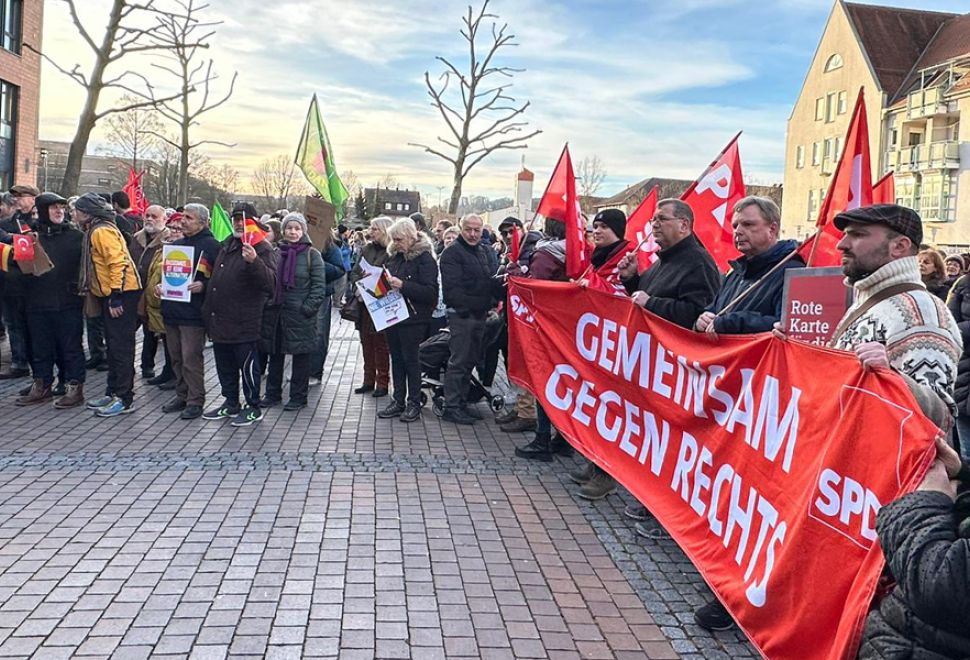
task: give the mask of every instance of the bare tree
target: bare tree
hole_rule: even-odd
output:
[[[157,108],[160,114],[178,126],[178,138],[171,143],[180,151],[178,184],[179,196],[183,202],[187,199],[190,156],[192,150],[207,143],[231,147],[236,145],[214,140],[190,141],[190,128],[197,124],[200,116],[223,105],[232,96],[238,72],[234,72],[224,95],[212,95],[212,84],[219,78],[213,71],[213,60],[196,60],[200,50],[208,48],[208,41],[215,33],[214,28],[223,22],[219,21],[201,22],[197,15],[208,8],[208,4],[197,4],[196,0],[171,0],[179,6],[181,13],[166,15],[164,19],[160,19],[157,31],[163,39],[173,45],[168,55],[169,62],[165,64],[152,63],[152,66],[176,78],[180,91],[178,98],[160,103]],[[196,107],[191,107],[189,96],[194,90],[198,90]]]
[[[445,67],[437,86],[431,82],[429,73],[425,72],[425,81],[432,106],[437,108],[447,127],[449,136],[436,139],[451,150],[448,154],[439,147],[410,143],[451,163],[454,169],[449,211],[454,214],[460,202],[463,181],[478,163],[498,149],[522,149],[527,147],[527,141],[542,132],[538,130],[526,132],[527,123],[522,115],[531,103],[519,104],[509,92],[513,75],[524,70],[495,64],[494,60],[502,48],[517,45],[506,23],[499,28],[494,20],[491,24],[490,41],[479,45],[479,33],[484,19],[498,19],[496,14],[486,13],[489,0],[485,0],[477,14],[470,5],[460,33],[467,43],[469,50],[468,68],[464,71],[444,57],[436,57]],[[448,94],[451,81],[457,81],[458,89]]]
[[[252,187],[255,193],[263,198],[267,207],[277,209],[283,207],[287,204],[295,183],[299,182],[295,176],[296,168],[289,156],[282,154],[275,157],[262,161],[253,172],[251,179]]]
[[[234,168],[226,163],[214,170],[210,180],[216,188],[221,190],[225,193],[220,196],[220,202],[225,206],[231,202],[231,193],[236,192],[239,185],[239,172]]]
[[[391,173],[387,173],[378,181],[377,186],[379,188],[396,188],[400,185],[397,178]]]
[[[581,198],[584,212],[589,212],[591,209],[590,198],[595,196],[605,180],[607,173],[601,161],[597,155],[590,157],[584,157],[580,163],[576,172],[576,176],[579,188],[578,193]]]
[[[121,103],[127,105],[130,109],[122,113],[113,114],[106,119],[107,128],[106,138],[120,153],[123,158],[130,161],[131,168],[138,171],[139,167],[139,158],[144,159],[155,147],[158,138],[152,134],[162,129],[154,108],[148,107],[129,107],[137,103],[137,99],[130,95],[126,95],[121,98]]]
[[[112,114],[141,108],[156,107],[161,103],[178,98],[182,93],[158,97],[152,84],[143,74],[128,69],[115,75],[114,70],[119,68],[118,63],[137,53],[155,53],[173,50],[174,44],[157,37],[153,23],[178,14],[157,8],[154,0],[112,0],[100,45],[95,40],[94,33],[84,25],[77,11],[79,0],[60,0],[67,5],[73,23],[85,45],[94,54],[94,63],[88,73],[81,72],[79,63],[68,70],[30,44],[24,46],[41,55],[57,69],[86,89],[86,98],[70,148],[64,176],[59,190],[63,195],[71,194],[76,191],[83,159],[92,132],[99,121]],[[135,98],[134,102],[120,104],[105,110],[98,110],[102,92],[110,89],[122,90]]]

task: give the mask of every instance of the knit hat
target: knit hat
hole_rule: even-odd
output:
[[[280,232],[285,231],[287,224],[294,222],[300,224],[304,234],[308,234],[308,226],[305,217],[301,214],[293,211],[285,216],[280,224]]]
[[[89,192],[79,197],[75,203],[75,210],[106,220],[114,220],[115,216],[114,210],[109,203],[104,200],[101,196],[95,193]]]
[[[878,204],[849,210],[838,214],[834,219],[834,224],[839,231],[844,231],[849,223],[872,224],[879,224],[907,237],[917,246],[923,242],[923,230],[920,216],[914,210],[895,204]]]
[[[618,239],[624,239],[627,218],[623,211],[616,209],[605,209],[596,214],[593,220],[593,225],[597,222],[604,224],[611,229]]]

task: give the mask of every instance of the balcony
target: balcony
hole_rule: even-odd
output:
[[[896,161],[896,172],[912,172],[939,169],[958,169],[960,164],[959,149],[959,143],[954,140],[949,140],[902,148],[899,152]],[[887,163],[893,160],[887,157]]]
[[[820,168],[822,175],[828,176],[833,174],[835,170],[838,162],[831,158],[826,157],[822,159]]]
[[[941,115],[945,115],[955,111],[955,104],[948,103],[944,96],[942,87],[933,87],[935,88],[917,90],[907,97],[907,118],[912,120]]]

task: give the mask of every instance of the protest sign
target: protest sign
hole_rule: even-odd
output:
[[[397,291],[391,291],[379,298],[374,297],[362,280],[357,282],[357,287],[362,297],[362,301],[371,317],[375,328],[379,332],[408,318],[410,314],[404,296]]]
[[[509,288],[510,379],[534,393],[556,428],[588,458],[612,475],[645,505],[684,550],[754,644],[768,658],[834,659],[855,656],[864,619],[884,563],[875,535],[875,516],[881,506],[916,487],[932,459],[937,428],[923,416],[903,380],[891,372],[864,371],[852,354],[774,338],[770,333],[712,337],[670,324],[624,299],[569,284],[512,278]]]
[[[191,301],[191,294],[188,290],[188,286],[192,283],[194,274],[193,264],[194,260],[194,248],[190,246],[163,245],[162,250],[161,298],[165,300],[187,302]]]
[[[307,221],[308,233],[312,245],[322,252],[331,241],[330,237],[335,223],[335,210],[333,205],[320,197],[306,196],[305,201],[305,217]]]
[[[821,346],[826,345],[833,335],[841,319],[850,305],[852,290],[844,284],[845,276],[839,266],[828,268],[807,268],[789,269],[785,271],[783,299],[782,325],[789,337]]]

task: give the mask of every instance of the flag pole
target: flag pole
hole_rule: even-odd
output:
[[[729,312],[735,307],[756,288],[765,282],[769,277],[780,269],[785,264],[796,256],[798,256],[798,248],[796,248],[780,261],[760,278],[749,286],[728,303],[724,308],[715,314],[715,318],[719,317]],[[821,228],[819,228],[814,236],[816,245],[821,233]]]
[[[549,179],[545,188],[543,194],[540,198],[540,205],[546,194],[547,193],[552,182],[552,179],[567,151],[568,147],[568,142],[566,142],[552,174]],[[527,232],[532,230],[535,222],[539,215],[538,207],[526,230]]]

